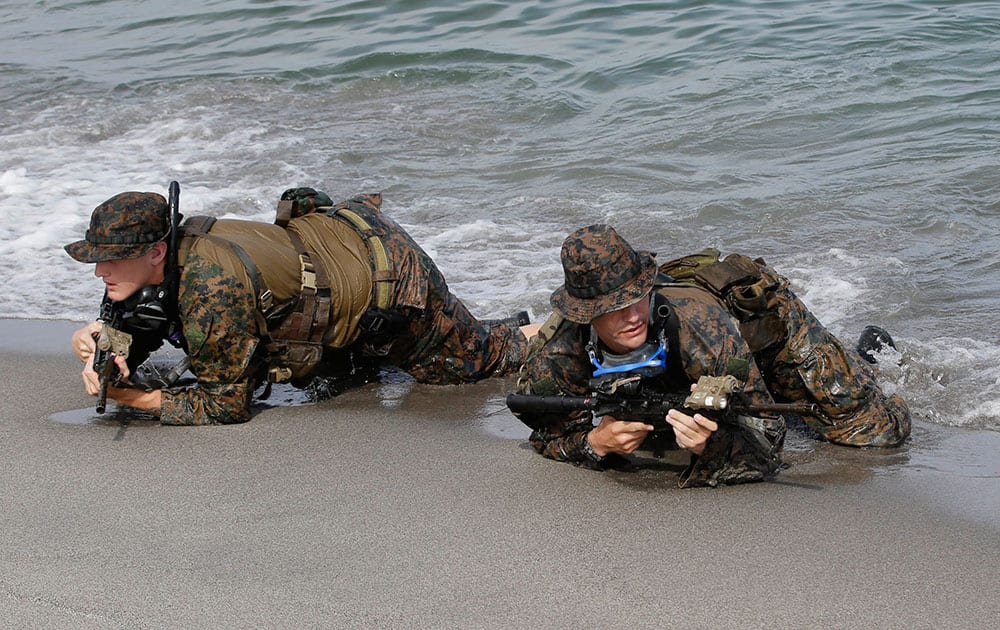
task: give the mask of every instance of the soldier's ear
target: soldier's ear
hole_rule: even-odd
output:
[[[167,250],[167,244],[161,241],[155,244],[149,252],[151,264],[156,265],[161,263],[166,260]]]

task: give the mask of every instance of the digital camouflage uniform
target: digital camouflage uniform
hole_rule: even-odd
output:
[[[717,252],[712,251],[661,264],[654,290],[666,299],[676,317],[676,348],[666,359],[674,367],[655,379],[664,391],[686,391],[702,375],[718,376],[729,373],[732,365],[749,365],[743,393],[750,403],[787,402],[817,403],[823,416],[802,418],[823,438],[834,443],[857,446],[897,446],[910,434],[910,418],[905,402],[896,395],[886,396],[877,383],[875,370],[824,328],[788,287],[788,281],[761,261],[735,255],[718,264]],[[573,307],[574,301],[566,298],[570,279],[584,272],[567,267],[567,256],[597,270],[623,266],[620,254],[599,249],[575,236],[604,228],[618,238],[608,226],[593,226],[572,234],[564,243],[563,256],[568,284],[552,295],[557,312],[532,341],[517,384],[518,393],[533,395],[582,395],[588,392],[592,368],[586,349],[591,326],[563,319],[558,311]],[[766,443],[780,449],[785,429],[781,418],[756,418],[765,442],[748,429],[721,425],[679,480],[681,486],[710,485],[761,480],[776,468],[766,451]],[[590,412],[575,412],[562,417],[521,414],[520,418],[534,430],[529,439],[534,449],[548,457],[590,467],[604,467],[587,456],[583,443],[593,426]],[[604,313],[635,302],[635,298],[620,290],[608,292],[616,302],[605,303]],[[650,335],[654,334],[661,322],[650,325]],[[576,322],[589,319],[577,313]]]
[[[742,394],[753,404],[771,403],[772,399],[735,322],[724,309],[707,294],[695,295],[689,289],[672,296],[668,288],[663,290],[679,320],[679,357],[668,354],[667,361],[680,361],[686,382],[676,382],[669,372],[657,378],[663,391],[686,391],[702,375],[725,375],[735,360],[749,367]],[[778,462],[774,456],[782,446],[785,430],[782,419],[759,417],[750,420],[764,429],[760,435],[753,435],[750,429],[721,425],[711,437],[702,454],[691,458],[691,465],[681,474],[681,487],[740,483],[762,480],[777,469]],[[590,334],[589,326],[575,323],[554,315],[542,328],[542,332],[532,340],[517,383],[518,393],[536,395],[585,395],[588,391],[593,368],[585,348]],[[536,451],[551,458],[593,468],[604,468],[588,459],[582,447],[588,433],[593,427],[590,412],[575,412],[564,417],[531,417],[523,413],[520,419],[534,428],[529,440]]]
[[[328,333],[325,340],[329,348],[383,356],[386,362],[408,371],[418,382],[434,384],[464,383],[513,372],[522,362],[527,341],[515,324],[490,325],[474,317],[463,303],[449,291],[445,278],[431,259],[400,226],[379,211],[380,195],[363,195],[346,202],[367,220],[385,247],[393,269],[391,310],[404,316],[405,323],[387,338],[369,339],[357,324],[372,299],[372,261],[365,257],[362,270],[349,259],[367,248],[355,228],[340,219],[316,213],[292,219],[287,228],[297,231],[314,257],[320,257],[331,277],[331,286],[358,287],[365,293],[346,296],[354,301],[354,308],[342,308],[331,317],[330,331],[339,331],[334,338]],[[189,424],[246,422],[253,391],[262,379],[263,360],[256,302],[246,269],[226,246],[202,237],[192,245],[184,263],[179,292],[179,308],[192,363],[190,369],[198,378],[198,387],[169,389],[164,392],[161,418],[164,424]],[[258,223],[259,237],[275,240],[268,247],[283,246],[287,252],[286,269],[297,278],[299,260],[280,227]],[[348,254],[348,264],[338,264],[317,240],[325,237],[343,245],[335,251]],[[224,231],[225,223],[219,220],[209,234]],[[329,354],[346,361],[347,352]],[[344,296],[334,295],[334,305],[344,301]],[[244,248],[254,257],[250,244]]]
[[[354,355],[371,355],[410,372],[419,382],[437,384],[463,383],[514,372],[523,359],[527,341],[515,323],[478,321],[449,289],[445,279],[432,260],[401,227],[380,212],[381,195],[360,195],[331,209],[348,207],[369,224],[364,236],[382,240],[390,268],[377,271],[372,251],[356,225],[312,208],[308,214],[290,219],[286,227],[258,222],[221,219],[199,227],[189,219],[180,233],[177,306],[184,347],[198,385],[191,387],[170,387],[162,390],[161,421],[167,425],[247,422],[254,391],[267,376],[270,337],[286,316],[280,305],[296,305],[304,276],[299,253],[287,232],[297,234],[315,265],[322,265],[329,280],[330,310],[315,317],[330,320],[322,327],[323,361],[350,361]],[[97,208],[86,240],[67,246],[67,252],[82,263],[137,256],[164,238],[163,215],[168,205],[162,196],[151,193],[122,193]],[[393,326],[377,333],[362,325],[363,317],[374,303],[376,279],[391,286],[386,312],[394,315]],[[255,280],[265,285],[278,307],[276,320],[264,318],[264,302],[255,290]],[[241,251],[258,271],[255,275],[240,256]]]
[[[783,323],[787,335],[782,342],[755,355],[769,390],[776,399],[783,401],[803,401],[817,403],[823,413],[820,417],[804,416],[802,420],[823,439],[838,444],[851,446],[894,447],[902,444],[912,431],[908,404],[897,394],[887,396],[878,383],[876,370],[852,349],[847,348],[821,324],[789,288],[788,280],[759,260],[763,278],[774,288],[773,309]]]

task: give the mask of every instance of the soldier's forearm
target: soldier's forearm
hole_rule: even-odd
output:
[[[147,391],[131,388],[125,388],[109,387],[108,397],[119,404],[154,413],[159,414],[161,406],[161,394],[160,390]]]

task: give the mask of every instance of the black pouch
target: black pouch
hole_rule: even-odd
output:
[[[363,332],[366,341],[371,339],[378,340],[383,340],[405,327],[409,319],[402,313],[398,311],[379,308],[374,306],[368,308],[359,320],[358,325]]]

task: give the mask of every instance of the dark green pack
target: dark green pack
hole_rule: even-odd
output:
[[[776,292],[782,285],[781,280],[767,269],[765,261],[761,258],[753,259],[741,254],[731,254],[720,260],[721,253],[716,248],[707,248],[700,252],[675,259],[659,265],[659,270],[677,282],[696,285],[710,292],[721,300],[728,310],[740,323],[741,333],[751,350],[756,353],[784,341],[787,335],[787,327],[777,311],[777,299]]]

